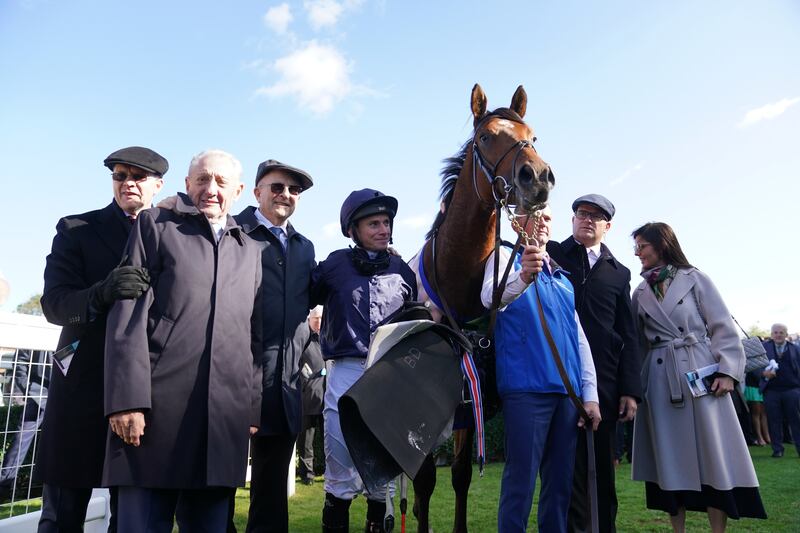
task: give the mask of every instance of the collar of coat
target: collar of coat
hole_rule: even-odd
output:
[[[241,228],[245,233],[250,234],[262,225],[258,220],[255,214],[256,207],[252,206],[247,206],[241,213],[236,216],[236,218]],[[289,222],[286,229],[287,233],[287,240],[289,240],[296,236],[297,238],[306,239],[303,235],[296,231],[290,222]]]
[[[199,211],[190,198],[184,193],[178,192],[176,204],[172,211],[181,216],[201,216],[213,232],[213,228],[203,213]],[[234,237],[240,246],[244,244],[241,232],[242,228],[231,215],[226,215],[226,221],[222,235],[229,233]]]
[[[577,241],[572,235],[560,243],[565,254],[569,255],[578,252],[582,249],[585,254],[586,247]],[[612,266],[616,269],[619,267],[618,262],[609,249],[604,243],[601,243],[600,248],[600,256],[598,257],[598,261],[603,260]]]
[[[638,296],[638,305],[656,320],[661,323],[669,323],[669,315],[677,305],[683,304],[684,299],[689,292],[691,292],[696,283],[696,278],[694,275],[696,268],[680,268],[669,287],[663,300],[659,302],[649,285],[644,280],[636,289]],[[676,336],[681,336],[680,331],[675,331]],[[695,296],[699,301],[700,297],[695,291]]]

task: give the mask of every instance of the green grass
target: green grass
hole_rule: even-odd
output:
[[[0,505],[0,520],[14,516],[21,515],[37,511],[41,508],[41,497],[37,498],[33,498],[28,500],[22,500]],[[2,529],[2,524],[0,521],[0,529]]]
[[[800,459],[795,454],[792,446],[788,446],[783,459],[772,459],[770,447],[750,448],[761,486],[760,493],[769,517],[767,521],[751,519],[730,520],[728,530],[735,533],[742,532],[796,533],[800,531]],[[619,503],[617,526],[619,533],[637,532],[670,531],[669,520],[665,513],[647,510],[644,501],[644,483],[630,481],[630,464],[621,464],[617,470],[617,491]],[[492,532],[496,530],[496,515],[503,463],[488,464],[484,477],[479,479],[476,468],[470,489],[469,510],[469,526],[472,533]],[[320,532],[320,519],[324,495],[322,477],[312,486],[297,485],[297,493],[289,500],[290,532]],[[449,468],[438,468],[437,473],[438,484],[432,501],[431,526],[436,533],[451,531],[454,494],[451,488]],[[235,521],[239,531],[244,531],[249,501],[249,489],[245,488],[237,492]],[[351,532],[363,531],[366,508],[365,498],[358,497],[351,507]],[[41,500],[35,499],[28,502],[15,502],[13,512],[9,503],[0,507],[0,519],[26,511],[26,503],[32,504],[28,511],[37,510]],[[687,531],[709,531],[707,517],[702,513],[687,513]],[[407,532],[416,532],[416,523],[410,510],[413,502],[413,487],[409,486],[409,513],[407,519]],[[536,495],[528,529],[536,532]],[[399,503],[396,497],[396,532],[400,528]]]
[[[749,519],[729,520],[728,531],[735,532],[797,533],[800,529],[800,459],[796,455],[792,446],[788,446],[784,459],[772,459],[769,447],[750,449],[761,486],[760,493],[769,517],[767,521]],[[617,470],[617,488],[619,503],[617,527],[621,533],[634,532],[671,531],[668,516],[664,513],[645,509],[643,483],[630,481],[630,464],[621,464]],[[472,533],[496,532],[496,515],[503,463],[488,464],[483,478],[479,478],[475,469],[469,500],[469,528]],[[297,492],[289,501],[290,532],[320,532],[320,519],[324,496],[322,478],[311,486],[297,485]],[[449,468],[438,468],[437,473],[437,485],[432,502],[431,525],[436,533],[452,531],[453,493],[450,484]],[[363,531],[366,507],[364,498],[358,497],[350,508],[351,532]],[[248,507],[249,489],[239,489],[237,496],[236,524],[239,531],[244,531]],[[689,512],[687,516],[687,531],[709,531],[706,514]],[[407,532],[416,532],[416,523],[410,511],[413,500],[413,488],[409,486],[409,511],[407,519]],[[536,531],[536,496],[529,524],[529,531]],[[395,531],[399,531],[399,501],[395,498],[396,524]]]

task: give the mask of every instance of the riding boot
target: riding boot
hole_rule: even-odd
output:
[[[352,500],[347,500],[338,498],[326,492],[324,506],[322,516],[322,533],[349,533],[349,510]]]
[[[364,532],[367,533],[385,533],[383,524],[386,511],[386,502],[367,499],[367,517]]]

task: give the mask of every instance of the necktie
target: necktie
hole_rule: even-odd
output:
[[[128,222],[129,222],[131,226],[135,224],[136,218],[135,216],[128,216]]]
[[[594,266],[597,261],[598,257],[593,249],[588,249],[587,252],[587,258],[590,269]]]
[[[279,241],[284,252],[285,252],[286,248],[285,238],[285,234],[281,227],[273,226],[269,228],[270,232],[274,234]]]

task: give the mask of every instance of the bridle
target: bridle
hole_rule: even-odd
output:
[[[472,151],[473,157],[472,174],[473,188],[481,203],[490,204],[483,198],[478,187],[477,179],[478,169],[484,174],[491,188],[494,202],[490,202],[495,205],[503,202],[508,203],[508,199],[514,191],[515,186],[513,178],[516,174],[519,156],[525,148],[530,148],[537,153],[532,140],[521,139],[512,144],[494,164],[490,163],[481,152],[477,142],[478,135],[483,125],[493,118],[501,115],[490,113],[481,119],[475,130],[472,141]],[[501,164],[513,151],[513,155],[510,178],[497,174],[497,170]],[[502,194],[498,197],[497,184],[502,180]],[[523,121],[503,116],[504,119],[523,124]]]

